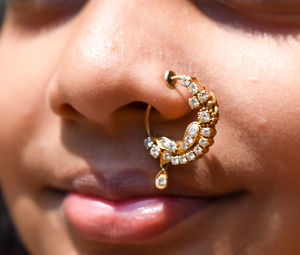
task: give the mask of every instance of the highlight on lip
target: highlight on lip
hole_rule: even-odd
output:
[[[141,197],[118,202],[113,202],[99,198],[87,196],[75,193],[69,193],[65,199],[63,206],[66,218],[73,227],[88,239],[109,242],[136,242],[148,239],[166,231],[194,214],[198,211],[205,208],[211,201],[209,199],[170,197],[166,196],[156,197]]]

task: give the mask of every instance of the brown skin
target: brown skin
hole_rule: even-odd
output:
[[[293,1],[285,1],[292,8],[283,8],[270,1],[258,5],[251,1],[238,7],[239,1],[222,1],[221,6],[213,1],[159,0],[122,1],[118,0],[91,0],[81,8],[84,3],[76,0],[76,8],[65,3],[65,11],[60,12],[47,1],[37,8],[34,1],[15,1],[8,7],[0,38],[0,115],[0,175],[2,190],[20,235],[31,253],[36,255],[103,254],[272,254],[300,254],[300,159],[299,155],[300,143],[300,43],[297,19],[291,18],[288,23],[280,17],[300,14],[300,6]],[[66,191],[72,190],[70,183],[75,176],[82,173],[90,177],[89,181],[95,181],[92,165],[99,165],[101,177],[108,182],[100,196],[113,201],[127,185],[125,177],[120,188],[110,183],[110,176],[127,168],[143,169],[150,178],[140,194],[177,194],[196,197],[201,194],[220,195],[243,191],[241,196],[225,200],[203,214],[194,217],[180,226],[140,245],[110,244],[86,240],[69,226],[62,211],[62,203]],[[155,130],[168,135],[180,137],[187,123],[196,118],[187,105],[188,92],[183,88],[168,90],[163,81],[163,74],[168,68],[183,74],[197,75],[217,96],[220,104],[220,119],[214,144],[208,154],[200,160],[183,168],[177,167],[170,176],[170,188],[160,193],[153,188],[152,182],[157,170],[157,162],[150,157],[143,146],[145,132],[143,123],[145,104],[151,103],[157,111],[152,120]],[[128,187],[127,197],[135,196]],[[253,9],[261,14],[253,16]],[[144,165],[152,166],[145,170]]]

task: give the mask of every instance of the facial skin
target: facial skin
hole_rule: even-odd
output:
[[[28,1],[9,2],[0,37],[0,115],[0,173],[1,187],[20,236],[31,253],[36,255],[111,254],[265,254],[296,254],[300,252],[299,236],[300,232],[300,117],[300,54],[299,23],[300,7],[297,1],[285,1],[285,8],[277,1],[247,1],[244,5],[237,1],[222,1],[150,0],[92,0],[86,3],[82,1]],[[63,205],[67,193],[78,189],[83,193],[111,201],[130,199],[134,197],[171,195],[188,197],[225,196],[222,200],[157,236],[137,243],[100,241],[91,240],[76,231],[65,216]],[[144,113],[146,104],[151,104],[157,110],[152,112],[151,123],[155,132],[179,138],[187,124],[195,119],[195,111],[191,111],[187,103],[189,94],[183,86],[172,91],[165,85],[162,74],[170,69],[179,74],[195,75],[216,94],[220,105],[220,118],[214,144],[203,158],[185,166],[173,167],[169,174],[169,188],[159,192],[152,184],[158,169],[158,162],[150,157],[143,144],[145,136]]]

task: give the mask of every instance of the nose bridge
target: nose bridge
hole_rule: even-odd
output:
[[[72,53],[76,57],[83,66],[93,66],[97,69],[104,70],[115,69],[119,64],[119,71],[126,69],[126,73],[135,64],[142,64],[141,62],[145,61],[144,55],[151,57],[149,48],[154,46],[157,48],[158,44],[153,43],[154,39],[150,37],[151,30],[149,26],[153,24],[147,22],[147,29],[145,29],[145,20],[141,20],[142,13],[135,13],[132,5],[132,1],[116,1],[104,1],[92,2],[83,15],[79,29],[78,34],[73,37],[72,44]]]
[[[81,63],[86,66],[92,64],[97,69],[107,71],[112,69],[115,74],[118,68],[119,77],[124,77],[128,74],[133,75],[137,73],[129,73],[136,67],[148,69],[152,62],[158,62],[157,56],[161,55],[163,51],[161,41],[163,37],[163,31],[157,31],[157,27],[154,23],[152,18],[148,16],[155,11],[143,8],[136,10],[141,3],[138,1],[104,1],[104,6],[99,5],[99,12],[94,8],[93,12],[89,17],[82,29],[81,35],[77,36],[78,42],[74,42],[74,48],[78,47],[77,53]],[[135,2],[135,5],[131,4]]]
[[[174,34],[168,32],[170,27],[162,26],[158,22],[169,18],[157,1],[125,1],[112,0],[108,1],[92,1],[74,23],[74,31],[69,41],[58,69],[56,83],[52,89],[52,104],[56,109],[64,103],[70,104],[80,113],[99,122],[100,118],[104,119],[115,110],[134,101],[140,101],[151,104],[165,116],[172,118],[179,115],[188,110],[187,105],[179,105],[183,102],[182,94],[169,89],[164,85],[163,74],[170,66],[174,65],[172,55],[175,51],[179,56],[181,50],[178,44],[172,42],[172,36],[175,40]],[[177,100],[177,106],[170,107],[168,106]]]
[[[111,69],[116,70],[124,77],[122,70],[126,74],[136,75],[136,73],[130,73],[137,65],[139,69],[149,70],[150,67],[159,69],[164,66],[164,61],[173,61],[175,60],[171,54],[175,52],[180,56],[181,50],[178,43],[178,35],[168,31],[175,31],[169,27],[176,26],[167,15],[172,16],[172,10],[166,13],[163,9],[163,5],[158,3],[167,1],[147,0],[126,0],[122,1],[116,0],[111,0],[107,1],[94,1],[88,7],[83,15],[78,28],[70,43],[71,55],[76,58],[80,69],[87,67],[94,67],[94,70],[107,71]],[[161,26],[161,23],[169,25]]]

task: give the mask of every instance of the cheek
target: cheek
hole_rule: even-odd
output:
[[[0,81],[1,86],[0,101],[0,114],[1,118],[0,131],[0,145],[1,163],[2,165],[1,170],[7,168],[6,164],[11,164],[21,157],[22,150],[28,141],[32,138],[33,134],[40,125],[43,116],[47,114],[48,108],[46,93],[50,80],[51,76],[58,61],[59,55],[62,50],[63,44],[49,44],[49,41],[55,41],[54,38],[60,38],[61,42],[66,38],[65,32],[58,30],[43,36],[36,37],[32,36],[25,37],[13,32],[8,23],[3,29],[0,47],[0,56],[1,54],[0,65],[1,74]]]
[[[298,87],[300,80],[300,45],[296,38],[287,37],[283,43],[277,38],[270,36],[242,35],[238,32],[223,30],[216,32],[222,40],[214,40],[214,45],[209,52],[211,56],[207,56],[208,63],[217,75],[209,77],[220,102],[220,119],[239,140],[254,151],[265,170],[278,170],[278,174],[287,177],[291,174],[299,176],[298,169],[299,164],[300,132],[300,110],[300,91]]]

